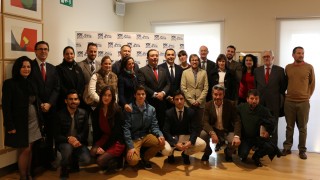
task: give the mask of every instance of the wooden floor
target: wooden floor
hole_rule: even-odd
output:
[[[241,162],[237,156],[233,155],[234,163],[225,162],[222,149],[218,154],[214,153],[210,156],[209,163],[205,163],[200,160],[203,153],[198,153],[190,157],[191,165],[187,166],[182,164],[181,152],[175,152],[176,159],[176,163],[172,165],[167,163],[167,157],[156,157],[150,160],[153,162],[153,170],[148,170],[126,167],[123,171],[110,173],[100,174],[97,165],[91,165],[87,167],[83,167],[79,173],[74,173],[70,174],[70,180],[102,180],[111,179],[118,180],[125,179],[156,180],[173,179],[178,180],[183,179],[193,179],[198,180],[205,179],[228,180],[232,179],[239,180],[320,180],[320,154],[316,153],[307,153],[309,159],[305,160],[301,160],[298,156],[298,152],[294,150],[292,154],[285,157],[275,158],[272,162],[266,157],[262,158],[263,167],[257,168],[250,159],[246,164]],[[47,171],[35,178],[38,180],[44,180],[59,179],[59,171]],[[16,172],[0,178],[1,179],[10,180],[19,179],[18,173]]]

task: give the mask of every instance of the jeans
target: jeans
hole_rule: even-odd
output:
[[[75,148],[70,144],[68,143],[63,143],[59,145],[59,150],[61,154],[62,159],[61,162],[61,167],[66,167],[72,163],[76,162],[77,163],[79,162],[83,164],[89,164],[91,160],[89,150],[86,146],[82,146]]]

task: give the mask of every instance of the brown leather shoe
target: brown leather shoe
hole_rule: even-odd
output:
[[[303,151],[299,151],[299,157],[304,160],[308,159],[307,158],[307,156],[305,152]]]
[[[282,156],[287,156],[285,155],[291,154],[291,150],[285,149],[283,149],[282,154]]]

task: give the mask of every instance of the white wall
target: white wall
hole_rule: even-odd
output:
[[[43,0],[43,12],[44,34],[44,40],[48,42],[50,46],[49,58],[48,59],[52,64],[56,65],[61,63],[63,58],[62,55],[63,48],[69,45],[73,46],[75,49],[75,31],[95,31],[112,32],[123,31],[123,17],[114,14],[113,4],[113,0],[73,0],[74,5],[71,7],[61,5],[59,0]],[[80,59],[76,61],[80,61]]]

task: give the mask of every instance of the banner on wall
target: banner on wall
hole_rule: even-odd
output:
[[[179,51],[184,49],[184,34],[172,34],[150,33],[144,33],[122,32],[102,32],[80,31],[76,31],[76,56],[77,62],[81,61],[87,57],[86,51],[87,45],[90,42],[96,43],[98,47],[97,58],[95,58],[99,60],[103,57],[107,55],[111,57],[113,63],[120,59],[120,49],[122,45],[128,44],[131,48],[131,55],[140,67],[146,66],[147,54],[148,49],[155,49],[159,51],[159,64],[165,62],[164,54],[166,49],[171,48],[175,50],[177,54]],[[175,59],[176,63],[178,63],[178,58]]]

